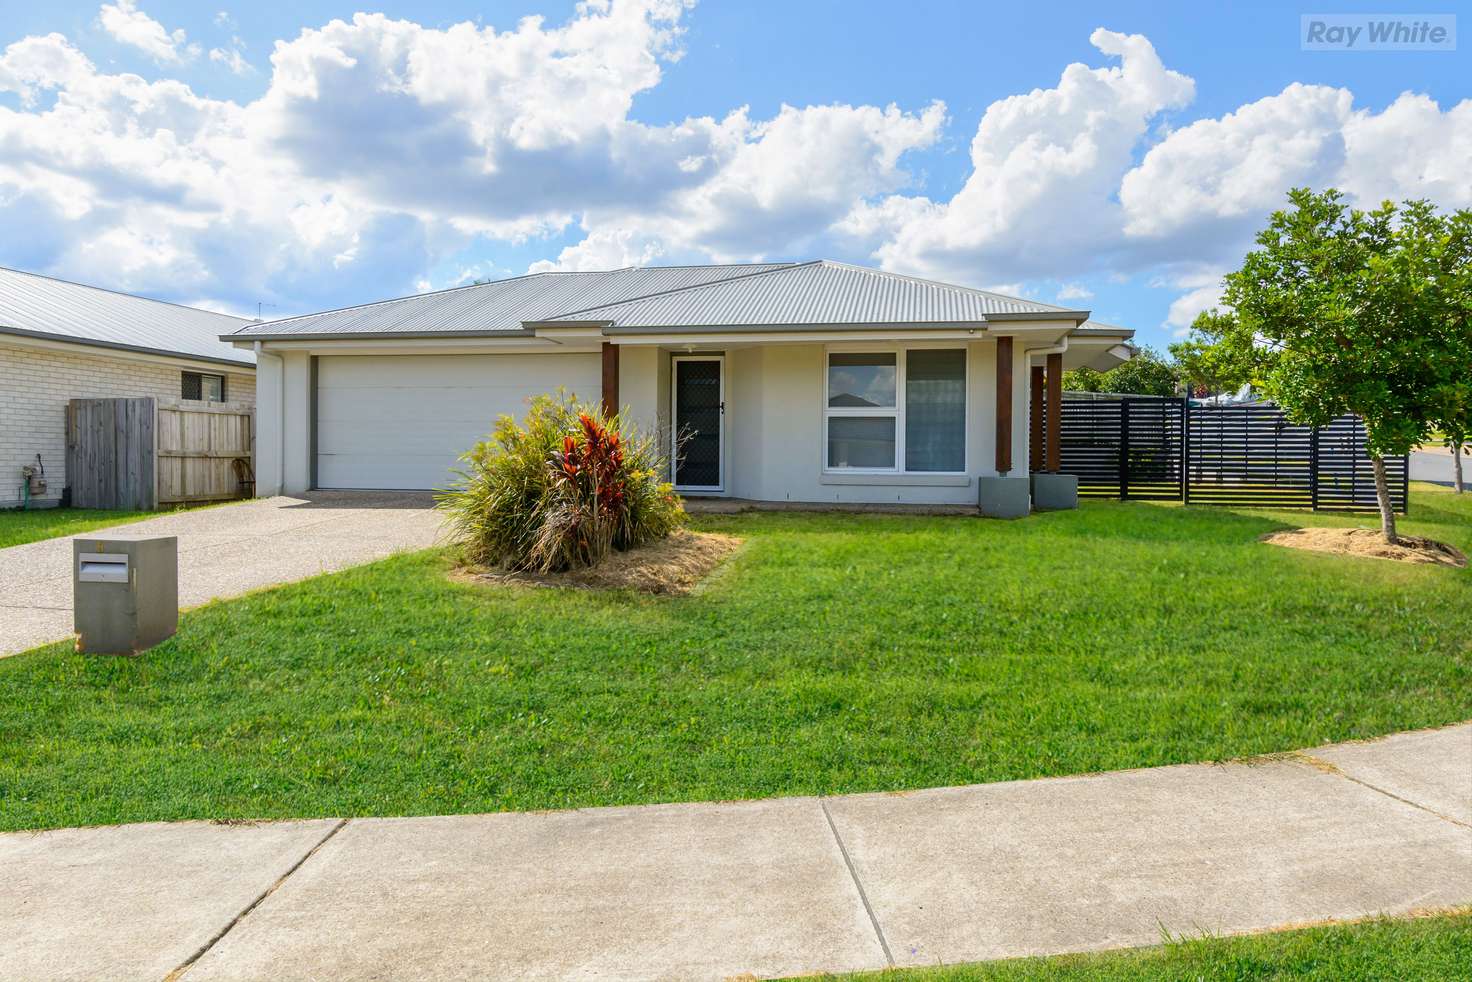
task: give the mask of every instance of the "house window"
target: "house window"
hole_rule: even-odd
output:
[[[927,472],[965,472],[966,350],[917,348],[880,352],[833,352],[828,355],[825,417],[826,467],[835,470]]]
[[[181,399],[215,402],[225,402],[225,379],[224,375],[190,372],[182,372]]]

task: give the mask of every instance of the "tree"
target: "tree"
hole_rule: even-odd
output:
[[[1102,373],[1086,367],[1064,372],[1063,388],[1074,391],[1170,396],[1176,393],[1178,382],[1177,368],[1150,347],[1143,347],[1131,360]]]
[[[1190,332],[1186,338],[1169,346],[1170,353],[1176,362],[1181,379],[1192,391],[1203,389],[1209,393],[1239,390],[1242,385],[1251,383],[1261,387],[1263,371],[1263,357],[1250,337],[1244,339],[1233,314],[1212,309],[1201,313],[1193,323]]]
[[[1364,421],[1384,534],[1388,543],[1398,543],[1394,511],[1389,497],[1384,456],[1406,454],[1429,436],[1433,421],[1447,410],[1456,372],[1454,364],[1468,349],[1467,277],[1472,240],[1466,215],[1441,216],[1427,201],[1409,201],[1400,208],[1388,201],[1370,212],[1347,207],[1336,189],[1317,194],[1302,188],[1289,192],[1292,209],[1274,212],[1239,270],[1227,276],[1223,300],[1236,315],[1228,331],[1232,345],[1260,348],[1264,388],[1294,422],[1322,426],[1343,413],[1353,413]]]
[[[1459,494],[1465,491],[1463,460],[1472,431],[1472,331],[1467,325],[1472,319],[1472,267],[1464,259],[1472,249],[1472,210],[1462,209],[1445,219],[1443,249],[1453,257],[1460,255],[1464,260],[1460,268],[1442,276],[1442,288],[1455,312],[1445,321],[1446,343],[1455,353],[1444,364],[1446,370],[1435,393],[1436,410],[1432,419],[1452,457],[1454,491]],[[1441,264],[1445,268],[1453,264],[1444,260]]]

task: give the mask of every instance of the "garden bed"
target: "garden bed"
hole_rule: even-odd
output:
[[[623,552],[616,552],[595,566],[552,573],[461,568],[451,575],[463,581],[543,587],[569,587],[589,589],[629,589],[654,594],[687,594],[739,547],[744,540],[734,536],[681,529],[660,540]]]
[[[1332,554],[1375,558],[1413,564],[1432,564],[1464,568],[1469,564],[1466,556],[1459,550],[1445,543],[1419,536],[1401,535],[1399,545],[1388,544],[1380,530],[1364,528],[1303,528],[1275,532],[1263,537],[1263,541],[1284,547]]]

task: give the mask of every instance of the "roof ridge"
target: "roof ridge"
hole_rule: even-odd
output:
[[[545,276],[577,275],[581,276],[608,275],[647,270],[680,269],[727,268],[745,266],[759,266],[774,267],[758,270],[748,275],[757,275],[800,264],[791,262],[772,263],[685,264],[664,266],[628,266],[603,270],[543,270],[480,283],[473,283],[363,303],[312,311],[287,317],[258,321],[245,319],[241,329],[280,325],[312,317],[355,310],[365,310],[376,307],[426,297],[498,285]],[[687,289],[709,284],[691,284]],[[642,299],[649,294],[627,299]]]
[[[783,261],[726,263],[694,263],[624,267],[616,271],[622,271],[626,269],[650,270],[667,269],[698,269],[748,267],[762,266],[771,267],[786,267],[811,264],[823,260],[806,260],[800,261],[787,260]],[[766,272],[772,270],[764,270],[760,272]]]
[[[873,275],[889,277],[931,287],[940,287],[1046,308],[1051,311],[1064,312],[1074,312],[1073,308],[1064,307],[996,291],[972,287],[869,267],[861,266],[841,261],[824,259],[818,261],[824,264]]]
[[[736,276],[673,288],[556,314],[539,320],[523,321],[523,324],[534,323],[544,323],[572,318],[574,315],[684,292],[716,287],[768,275],[787,272],[824,263],[824,259],[786,263]],[[696,264],[680,267],[651,267],[656,268],[710,268]],[[726,266],[739,265],[766,265],[751,263],[747,264],[709,264]]]
[[[26,270],[0,265],[0,271],[43,279],[84,289],[93,290],[123,297],[171,306],[199,313],[203,313],[239,321],[246,325],[253,323],[250,319],[191,305],[126,292]]]

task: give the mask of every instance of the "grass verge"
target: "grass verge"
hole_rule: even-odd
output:
[[[51,538],[71,535],[157,516],[159,512],[61,508],[45,508],[28,510],[14,509],[0,510],[0,548]]]
[[[1177,939],[1159,947],[1116,952],[1015,960],[931,969],[897,970],[844,977],[849,982],[1124,982],[1178,982],[1182,980],[1231,980],[1237,982],[1284,980],[1438,982],[1467,977],[1472,961],[1472,907],[1433,916],[1405,919],[1383,919],[1248,936]]]

